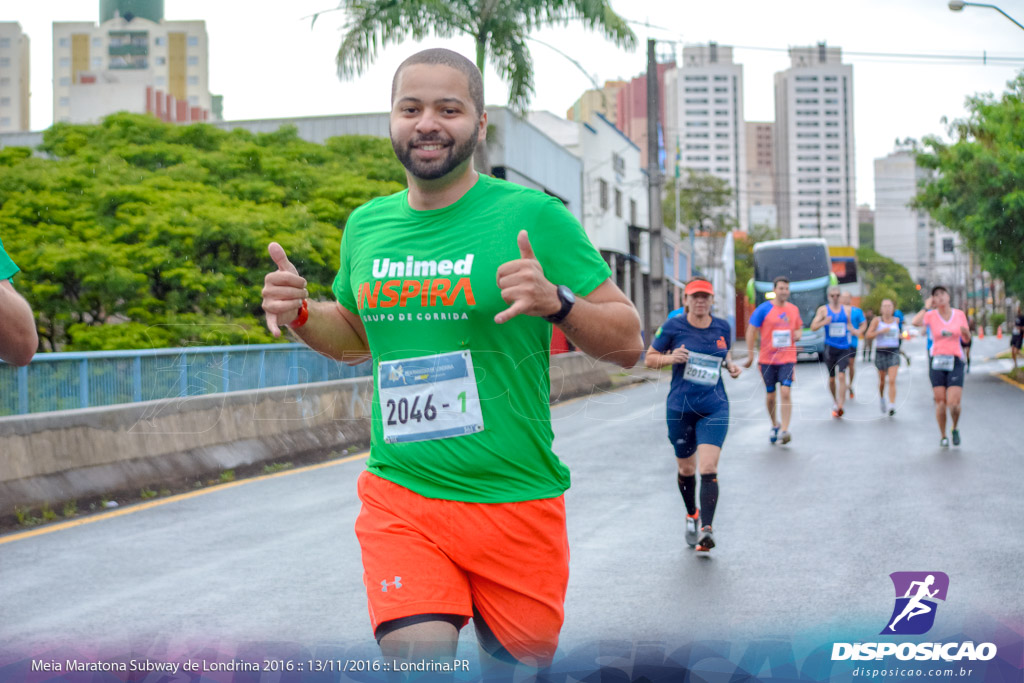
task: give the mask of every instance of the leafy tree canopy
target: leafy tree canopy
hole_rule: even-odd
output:
[[[872,308],[878,313],[881,299],[886,298],[893,299],[897,308],[905,312],[911,312],[920,309],[924,302],[920,293],[905,267],[875,251],[869,247],[861,247],[856,250],[859,269],[859,275],[868,290],[868,294],[862,302],[861,308]]]
[[[15,285],[34,307],[43,350],[87,350],[164,347],[191,344],[261,343],[274,341],[262,324],[261,293],[264,275],[273,265],[266,251],[269,241],[279,241],[308,282],[312,298],[328,298],[337,267],[339,239],[350,212],[369,199],[403,189],[406,178],[386,139],[352,136],[334,138],[321,145],[299,140],[294,126],[259,135],[240,130],[228,132],[205,124],[175,126],[147,116],[119,113],[97,125],[58,124],[44,133],[42,149],[50,158],[33,157],[25,147],[0,149],[0,231],[5,247],[22,270]]]
[[[917,207],[926,209],[936,221],[960,233],[964,238],[968,249],[979,256],[983,268],[1004,281],[1008,293],[1024,298],[1024,154],[1024,72],[1008,84],[1008,89],[998,101],[990,93],[967,98],[968,118],[951,123],[949,130],[954,143],[946,143],[934,136],[923,139],[925,149],[917,153],[917,163],[923,167],[936,171],[935,176],[922,187],[914,201]]]

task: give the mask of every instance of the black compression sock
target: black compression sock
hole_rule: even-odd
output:
[[[701,512],[701,525],[711,525],[718,500],[719,492],[717,473],[701,474],[701,486],[700,490]]]
[[[677,473],[677,482],[679,490],[681,494],[688,514],[691,515],[695,514],[697,510],[695,497],[696,489],[696,475],[685,476]]]

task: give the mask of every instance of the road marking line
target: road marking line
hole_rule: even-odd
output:
[[[1024,391],[1024,385],[1021,384],[1001,373],[997,372],[990,373],[990,374],[1015,387]]]
[[[251,483],[289,475],[307,472],[348,463],[368,456],[369,450],[348,457],[307,466],[216,485],[144,503],[133,504],[124,508],[96,514],[91,516],[50,525],[27,531],[0,536],[0,545],[47,534],[58,531],[139,512],[170,503],[193,498]]]

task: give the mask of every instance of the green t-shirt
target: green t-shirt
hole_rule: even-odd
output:
[[[534,190],[482,175],[476,184],[453,205],[437,210],[417,211],[408,206],[407,191],[369,201],[350,215],[341,242],[340,268],[332,289],[341,305],[362,317],[375,367],[369,471],[426,497],[482,503],[514,502],[556,497],[569,487],[569,470],[552,451],[549,397],[549,352],[552,326],[541,318],[522,314],[499,326],[492,318],[506,307],[495,279],[499,265],[520,258],[516,234],[524,228],[548,281],[569,286],[580,297],[590,293],[610,276],[609,268],[574,218],[557,199]]]
[[[7,253],[3,246],[2,240],[0,240],[0,281],[10,279],[20,270]]]

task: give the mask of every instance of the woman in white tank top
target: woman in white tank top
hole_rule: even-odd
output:
[[[896,381],[899,365],[900,322],[894,315],[894,303],[889,299],[884,299],[881,304],[881,313],[873,319],[869,328],[865,334],[866,338],[875,340],[876,353],[874,362],[879,374],[879,386],[880,408],[883,414],[895,415]],[[887,378],[889,385],[889,401],[885,397],[885,387]]]

